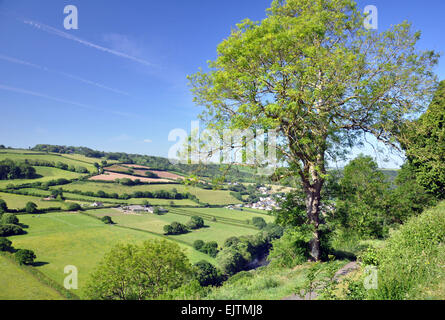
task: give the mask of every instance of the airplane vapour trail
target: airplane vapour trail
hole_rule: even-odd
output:
[[[0,59],[6,61],[13,63],[24,65],[30,67],[44,71],[61,75],[81,82],[97,87],[123,95],[129,96],[129,94],[123,91],[106,86],[102,84],[73,75],[68,73],[56,71],[50,69],[46,67],[35,64],[25,61],[21,60],[11,57],[0,54]]]
[[[21,94],[29,95],[50,100],[61,103],[65,104],[69,104],[78,107],[95,111],[112,113],[121,116],[131,117],[135,115],[128,113],[122,112],[105,109],[99,108],[89,105],[55,97],[44,94],[37,92],[15,87],[4,85],[0,83],[0,90],[3,90]]]
[[[128,59],[147,66],[154,66],[153,64],[147,61],[124,53],[104,47],[82,39],[62,31],[47,25],[35,21],[29,20],[19,20],[22,22],[33,27],[48,33],[70,40],[74,41],[86,46],[105,52],[109,53],[122,58]]]

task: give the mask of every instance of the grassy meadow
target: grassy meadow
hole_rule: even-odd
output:
[[[70,191],[78,190],[96,192],[101,190],[107,193],[116,193],[120,195],[125,194],[130,194],[137,191],[151,191],[164,190],[169,191],[175,189],[180,193],[184,193],[188,192],[196,196],[201,202],[217,205],[237,204],[241,202],[230,195],[230,191],[224,190],[209,190],[178,184],[152,184],[133,186],[126,186],[114,183],[87,182],[81,181],[78,181],[62,186],[63,190]]]
[[[159,239],[160,237],[149,233],[105,224],[99,220],[85,215],[74,213],[51,213],[40,215],[20,215],[20,222],[28,226],[26,235],[9,237],[15,249],[24,248],[33,250],[37,257],[36,261],[38,265],[37,269],[63,286],[64,272],[65,265],[73,265],[77,267],[79,274],[79,289],[76,293],[82,298],[84,294],[84,288],[89,276],[103,256],[107,252],[117,243],[141,243],[145,240],[152,239]],[[209,256],[199,252],[184,244],[178,243],[193,263],[203,259],[213,261]]]
[[[142,213],[138,214],[127,214],[115,209],[102,209],[93,211],[90,213],[99,216],[103,216],[107,215],[112,217],[113,221],[119,226],[124,226],[141,229],[160,234],[164,233],[163,227],[175,221],[185,224],[190,220],[190,216],[173,213],[178,212],[184,209],[176,208],[174,212],[170,207],[170,212],[163,215],[146,214]],[[182,241],[190,245],[196,240],[215,241],[221,246],[227,238],[234,236],[238,236],[255,234],[260,231],[247,225],[243,226],[239,225],[228,224],[223,222],[215,222],[205,219],[205,223],[206,227],[198,230],[194,230],[186,234],[167,236],[172,239]]]
[[[36,174],[40,177],[33,179],[24,179],[4,180],[0,180],[0,188],[5,188],[9,185],[19,186],[24,184],[38,182],[45,182],[62,178],[69,180],[76,179],[86,175],[74,172],[63,170],[57,168],[49,167],[35,166]]]
[[[65,298],[61,294],[54,289],[44,284],[37,279],[23,267],[19,266],[4,255],[0,255],[0,282],[1,286],[0,295],[0,300],[60,300]]]

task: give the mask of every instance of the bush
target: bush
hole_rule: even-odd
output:
[[[19,223],[19,219],[17,218],[15,214],[9,213],[5,213],[1,216],[0,223],[0,224],[4,225],[9,224],[14,225],[18,225]]]
[[[305,232],[297,228],[290,228],[285,231],[283,236],[279,239],[272,241],[272,248],[268,257],[268,259],[272,265],[276,265],[282,267],[286,267],[290,268],[305,262],[310,257],[308,243],[311,239],[311,235],[310,232]]]
[[[375,292],[371,292],[371,298],[396,300],[405,299],[417,299],[445,280],[443,269],[445,262],[445,202],[443,202],[435,208],[427,210],[418,217],[413,217],[387,240],[385,247],[378,251],[377,257],[379,274],[378,284],[378,288]]]
[[[188,228],[193,230],[203,228],[204,226],[204,222],[203,218],[202,218],[198,216],[192,216],[190,221],[187,224],[187,226]]]
[[[68,210],[71,211],[78,211],[82,210],[82,207],[77,203],[70,203],[68,207]]]
[[[0,225],[0,237],[6,237],[16,235],[24,234],[24,232],[22,228],[16,225],[8,224],[6,225]]]
[[[218,253],[217,258],[217,262],[219,267],[223,273],[230,276],[242,270],[245,266],[247,262],[244,258],[238,251],[231,247],[225,248]]]
[[[100,220],[106,224],[114,224],[114,223],[111,218],[110,216],[103,216]]]
[[[208,285],[216,286],[221,284],[222,278],[220,274],[216,268],[210,263],[204,260],[197,262],[194,266],[196,270],[196,274],[195,275],[201,286],[210,286]]]
[[[13,249],[12,244],[12,242],[6,238],[0,237],[0,251],[11,251]]]
[[[193,245],[194,249],[200,251],[200,250],[204,245],[205,244],[203,240],[197,240],[195,241],[194,241]]]
[[[218,252],[218,246],[217,242],[213,241],[212,241],[204,244],[200,251],[209,255],[214,258],[217,256]]]
[[[4,213],[8,211],[8,208],[6,202],[4,200],[0,199],[0,216],[3,212]]]
[[[37,206],[36,204],[32,202],[28,202],[26,205],[25,210],[27,213],[37,213],[38,211]]]
[[[265,227],[266,227],[267,223],[265,221],[262,217],[255,217],[253,218],[252,219],[252,224],[257,227],[257,228],[262,229]]]
[[[25,264],[26,265],[32,264],[34,261],[36,257],[36,256],[32,250],[23,249],[19,249],[15,254],[15,258],[17,262],[21,265]]]
[[[186,226],[178,222],[173,222],[169,225],[164,226],[164,231],[166,235],[176,235],[183,234],[188,232],[188,230]]]

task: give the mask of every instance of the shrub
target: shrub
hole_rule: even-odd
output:
[[[188,232],[188,230],[186,226],[178,222],[173,222],[169,225],[164,226],[164,228],[165,234],[170,235],[176,235],[183,234]]]
[[[262,217],[255,217],[253,218],[252,219],[252,224],[257,227],[257,228],[262,229],[265,227],[266,227],[267,223],[265,221]]]
[[[204,245],[205,244],[203,240],[197,240],[195,241],[194,241],[193,245],[194,249],[198,250],[199,252],[200,250]]]
[[[217,256],[218,252],[218,246],[217,242],[213,241],[211,241],[204,244],[200,251],[209,255],[214,258],[215,257]]]
[[[32,264],[34,261],[36,257],[36,256],[32,250],[24,249],[19,249],[15,254],[15,258],[17,262],[21,265],[25,264],[26,265]]]
[[[210,286],[208,285],[216,286],[221,284],[221,280],[222,280],[221,276],[217,269],[210,263],[204,260],[197,262],[194,266],[196,270],[196,274],[195,275],[201,286]]]
[[[243,269],[246,265],[246,261],[242,255],[238,251],[231,247],[222,249],[217,256],[217,262],[219,267],[223,273],[228,275],[232,275]]]
[[[114,224],[114,223],[111,218],[110,216],[103,216],[100,220],[106,224]]]
[[[24,232],[22,228],[16,225],[8,224],[4,225],[0,225],[0,237],[6,237],[10,236],[23,234]]]
[[[37,213],[38,211],[37,206],[36,204],[32,202],[28,202],[26,205],[25,210],[27,213]]]
[[[310,241],[311,237],[310,232],[305,232],[300,229],[296,228],[290,228],[285,231],[283,236],[279,239],[272,241],[272,248],[268,257],[268,259],[273,265],[277,265],[283,267],[293,267],[306,261],[310,255],[309,254],[308,242]]]
[[[204,222],[203,218],[202,218],[198,216],[192,216],[190,221],[187,223],[187,227],[190,229],[198,229],[204,227]]]
[[[78,211],[82,210],[82,207],[77,203],[70,203],[68,207],[68,210],[71,211]]]
[[[7,225],[5,224],[17,225],[19,224],[19,220],[16,216],[15,214],[9,213],[4,213],[1,217],[0,224]]]
[[[413,217],[387,240],[385,247],[378,251],[378,264],[379,276],[378,289],[371,294],[371,298],[396,300],[405,299],[414,299],[419,297],[426,291],[439,282],[444,281],[443,266],[445,263],[445,202],[443,202],[437,207],[426,211],[417,217]]]
[[[8,211],[8,208],[6,202],[4,200],[0,199],[0,216],[3,212],[4,213]]]
[[[13,249],[12,244],[12,242],[6,238],[0,237],[0,251],[11,251]]]

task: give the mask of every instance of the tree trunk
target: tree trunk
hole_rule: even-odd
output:
[[[309,221],[314,227],[313,237],[309,243],[310,250],[310,254],[313,260],[320,261],[321,259],[320,239],[319,226],[320,201],[321,199],[320,190],[314,190],[307,194],[306,202],[307,214]]]

